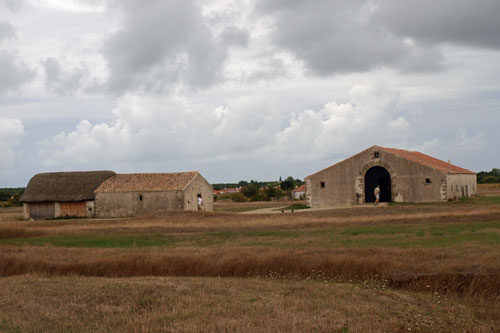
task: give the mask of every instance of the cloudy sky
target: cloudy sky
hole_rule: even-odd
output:
[[[290,175],[301,178],[374,145],[417,150],[477,172],[500,167],[500,19],[500,0],[337,0],[199,0],[0,0],[0,187],[24,186],[33,174],[47,171],[98,170],[106,169],[118,172],[166,172],[198,170],[211,182],[231,182],[246,179],[271,180]]]

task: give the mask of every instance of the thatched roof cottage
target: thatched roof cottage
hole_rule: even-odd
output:
[[[85,172],[64,172],[42,173],[36,175],[31,178],[21,199],[23,203],[24,213],[24,218],[42,219],[62,217],[66,216],[87,217],[95,216],[94,195],[94,190],[98,188],[103,182],[115,174],[113,171],[89,171]]]

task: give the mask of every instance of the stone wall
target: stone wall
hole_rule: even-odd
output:
[[[308,204],[314,207],[360,204],[365,203],[365,176],[367,171],[374,166],[384,167],[390,175],[391,183],[391,200],[397,202],[437,202],[447,200],[447,178],[445,173],[433,169],[397,156],[376,147],[372,147],[364,151],[332,166],[307,177],[306,176]]]
[[[477,176],[469,174],[448,174],[447,191],[447,200],[455,200],[459,199],[463,197],[468,197],[476,195],[478,193],[477,182]]]
[[[200,193],[202,197],[202,211],[213,211],[213,205],[214,201],[213,192],[213,188],[199,173],[187,186],[184,191],[184,210],[197,210],[197,197]]]
[[[166,191],[164,192],[112,192],[108,193],[104,192],[99,192],[95,193],[95,212],[97,217],[119,217],[134,216],[151,213],[162,210],[183,210],[183,191]]]

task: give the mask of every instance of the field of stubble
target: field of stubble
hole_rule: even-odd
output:
[[[277,214],[254,215],[220,211],[211,213],[165,212],[129,219],[84,219],[20,222],[21,210],[8,208],[0,211],[0,332],[33,331],[323,331],[353,332],[362,331],[496,331],[500,324],[500,204],[496,196],[460,202],[440,204],[410,204]],[[241,210],[238,206],[223,210]]]

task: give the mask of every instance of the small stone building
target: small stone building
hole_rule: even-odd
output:
[[[162,210],[197,210],[197,197],[201,196],[203,203],[201,208],[205,211],[213,211],[213,187],[197,172],[183,172],[179,173],[152,173],[118,174],[111,177],[95,190],[96,217],[117,217],[134,216]]]
[[[95,215],[94,196],[94,190],[98,188],[104,181],[116,174],[112,171],[90,171],[86,172],[65,172],[41,173],[36,175],[31,178],[21,199],[23,203],[24,213],[24,218],[43,219],[71,216],[78,217],[91,217]]]
[[[410,151],[399,149],[373,146],[365,150],[325,169],[306,177],[306,197],[309,205],[313,207],[370,203],[375,201],[373,191],[376,186],[380,185],[380,202],[440,202],[467,197],[477,194],[477,178],[475,173],[416,151]]]

